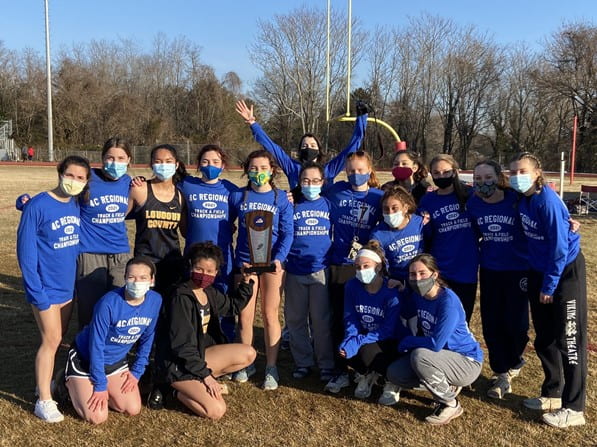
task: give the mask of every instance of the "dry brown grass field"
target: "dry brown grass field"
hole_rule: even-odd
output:
[[[376,404],[380,389],[367,402],[352,398],[352,388],[338,396],[326,395],[316,375],[299,382],[291,379],[292,361],[289,352],[280,352],[281,387],[274,393],[260,390],[264,360],[261,331],[256,331],[256,343],[259,353],[258,374],[245,384],[228,383],[232,394],[226,397],[228,412],[220,422],[208,422],[192,415],[175,403],[158,412],[144,408],[139,416],[130,418],[112,412],[107,423],[96,427],[79,420],[71,406],[63,407],[66,417],[64,423],[44,424],[32,414],[35,401],[33,364],[38,342],[38,333],[30,308],[25,301],[15,251],[15,237],[19,214],[14,208],[14,199],[21,192],[35,193],[55,186],[57,178],[55,168],[26,166],[0,166],[0,400],[0,446],[87,446],[163,446],[167,445],[194,446],[425,446],[597,446],[597,287],[597,216],[580,217],[583,250],[587,260],[589,300],[589,370],[586,417],[588,422],[586,426],[563,430],[553,429],[538,422],[539,414],[522,408],[522,399],[538,393],[543,374],[530,343],[526,354],[527,364],[513,386],[513,393],[498,402],[485,396],[491,374],[487,364],[472,389],[463,392],[461,401],[465,411],[462,417],[443,427],[430,427],[423,422],[430,409],[431,400],[425,392],[403,392],[399,404],[389,408]],[[483,343],[477,308],[470,327]],[[65,343],[73,340],[76,318],[73,318]],[[57,365],[64,365],[66,343],[59,351]],[[238,173],[228,173],[228,178],[238,182]],[[149,173],[138,168],[134,173]]]

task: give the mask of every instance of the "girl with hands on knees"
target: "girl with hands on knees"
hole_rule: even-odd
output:
[[[86,159],[76,156],[68,156],[58,166],[58,185],[53,189],[39,194],[28,201],[20,220],[17,232],[17,257],[23,280],[26,298],[30,305],[41,336],[41,343],[35,358],[35,377],[38,399],[33,413],[45,422],[61,422],[64,418],[51,394],[51,382],[56,354],[63,336],[67,330],[72,311],[77,258],[81,233],[80,204],[88,200],[87,184],[90,178],[90,165]]]
[[[155,266],[149,258],[138,256],[128,261],[125,267],[125,286],[109,292],[100,299],[95,307],[91,323],[78,333],[68,355],[65,371],[66,385],[75,410],[83,419],[94,424],[99,424],[107,421],[109,409],[132,416],[139,413],[142,405],[138,386],[138,382],[148,364],[162,299],[158,293],[150,290],[155,278]],[[132,347],[137,343],[135,362],[129,367],[127,356]]]
[[[220,419],[226,411],[226,405],[222,396],[225,390],[216,379],[221,376],[235,372],[252,364],[256,356],[255,350],[248,344],[228,343],[220,324],[220,315],[238,314],[249,302],[253,294],[254,281],[244,270],[249,264],[242,264],[239,286],[228,296],[213,286],[223,261],[222,249],[210,242],[194,243],[187,251],[186,257],[190,267],[190,279],[180,284],[166,300],[162,312],[158,330],[156,357],[158,377],[172,387],[178,400],[197,415],[214,420]]]

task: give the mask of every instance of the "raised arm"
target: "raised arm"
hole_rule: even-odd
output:
[[[366,113],[361,115],[357,116],[352,136],[347,146],[337,155],[325,165],[325,175],[327,180],[332,181],[344,169],[346,158],[350,153],[357,151],[361,144],[364,137],[367,125],[367,119],[368,115]]]

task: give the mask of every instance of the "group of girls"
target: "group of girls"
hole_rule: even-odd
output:
[[[543,185],[539,160],[527,153],[511,163],[511,190],[497,164],[483,161],[475,169],[473,190],[460,183],[455,159],[440,154],[428,166],[437,189],[429,193],[424,165],[409,151],[395,155],[395,182],[380,187],[369,154],[357,150],[363,137],[366,115],[359,115],[349,147],[328,165],[320,165],[321,147],[311,134],[301,139],[298,163],[271,141],[255,121],[253,110],[240,101],[236,108],[265,149],[251,152],[243,166],[249,183],[242,188],[219,178],[228,158],[215,144],[201,148],[197,160],[200,177],[189,176],[172,145],[157,146],[151,154],[154,177],[147,182],[132,181],[125,173],[131,154],[125,141],[110,139],[102,152],[103,168],[91,170],[86,160],[70,156],[59,165],[59,187],[34,197],[25,208],[18,233],[18,253],[27,295],[43,338],[36,360],[36,381],[40,392],[34,413],[52,423],[63,419],[50,392],[54,356],[68,323],[74,291],[67,286],[76,280],[80,332],[69,355],[66,383],[76,410],[87,421],[102,422],[108,408],[134,415],[140,410],[138,380],[148,360],[157,319],[155,286],[164,297],[157,338],[156,372],[173,390],[178,400],[198,415],[218,419],[226,412],[222,396],[226,388],[214,379],[233,372],[234,381],[245,382],[254,373],[253,324],[258,294],[263,315],[266,361],[263,389],[278,388],[277,358],[281,335],[279,319],[280,293],[285,288],[285,312],[297,380],[308,376],[316,364],[327,391],[334,393],[349,385],[348,366],[357,371],[355,397],[366,398],[380,378],[385,384],[378,402],[389,406],[398,402],[401,388],[423,385],[438,404],[426,421],[443,425],[463,413],[457,397],[460,388],[473,382],[481,372],[482,350],[468,328],[477,288],[477,270],[481,264],[481,316],[492,369],[495,373],[488,396],[500,398],[511,391],[511,381],[521,370],[528,329],[527,298],[537,333],[535,344],[546,375],[540,397],[524,401],[529,408],[554,410],[542,416],[546,423],[561,427],[582,424],[586,384],[586,294],[584,268],[578,235],[571,231],[566,210]],[[247,274],[250,261],[246,215],[254,209],[272,212],[272,273]],[[221,318],[238,313],[238,343],[223,345]],[[130,264],[124,219],[130,210],[136,219],[135,258]],[[274,184],[281,165],[294,189],[294,201]],[[130,370],[125,355],[136,340],[142,341]],[[344,165],[347,181],[332,182]],[[185,255],[181,254],[178,231],[186,238]],[[236,221],[238,229],[236,249],[231,248]],[[55,271],[57,255],[64,258],[59,273]]]

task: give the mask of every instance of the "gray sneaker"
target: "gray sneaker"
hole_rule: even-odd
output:
[[[344,372],[339,374],[334,377],[325,385],[324,390],[334,394],[336,394],[340,392],[342,388],[350,386],[350,381],[348,373]]]
[[[250,377],[256,373],[256,367],[252,364],[247,367],[238,371],[232,375],[232,380],[239,383],[244,383],[248,381]]]
[[[276,390],[278,387],[279,377],[278,372],[276,366],[267,366],[265,372],[265,379],[261,387],[265,390],[271,390],[269,391]]]
[[[381,395],[378,400],[378,403],[382,405],[391,406],[399,402],[401,388],[396,385],[390,382],[386,381]]]
[[[497,399],[501,399],[507,394],[512,392],[511,383],[511,378],[508,372],[499,374],[493,377],[491,385],[487,392],[487,396],[491,398]]]
[[[364,375],[360,375],[355,378],[357,385],[354,391],[354,396],[359,399],[366,399],[370,397],[372,390],[373,385],[376,383],[379,376],[379,374],[375,372],[371,372]]]
[[[566,408],[562,408],[557,411],[543,414],[542,418],[545,423],[551,426],[558,428],[567,428],[567,427],[584,425],[586,423],[584,415],[582,411],[576,411]]]
[[[464,412],[458,400],[456,400],[456,406],[453,407],[443,403],[436,403],[436,406],[432,414],[426,417],[425,421],[433,425],[443,425],[448,423],[452,420],[460,416]]]
[[[523,400],[523,405],[527,408],[534,410],[540,410],[555,411],[560,409],[562,405],[561,398],[553,398],[540,396],[535,398],[530,398]]]
[[[41,419],[47,422],[51,423],[55,423],[63,421],[64,417],[62,413],[58,410],[56,401],[50,400],[44,400],[46,401],[37,400],[34,411],[34,414]]]

